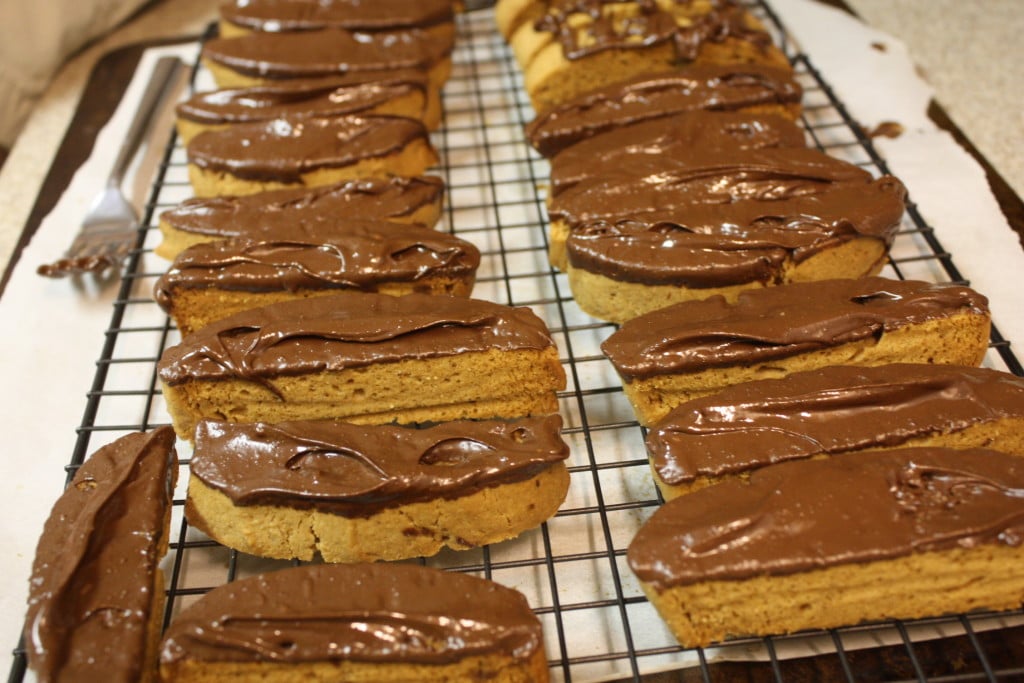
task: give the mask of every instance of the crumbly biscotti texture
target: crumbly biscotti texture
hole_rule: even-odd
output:
[[[959,314],[911,325],[868,339],[761,363],[714,368],[699,372],[657,376],[624,383],[624,391],[642,425],[653,425],[675,407],[692,399],[713,393],[725,387],[753,380],[778,378],[791,373],[833,365],[880,365],[892,363],[933,363],[955,365],[979,366],[989,345],[990,323],[988,316],[973,314]]]
[[[549,519],[563,502],[568,489],[569,475],[564,463],[557,463],[526,480],[489,487],[458,498],[409,503],[364,517],[350,517],[319,511],[268,505],[236,506],[228,497],[193,477],[190,481],[186,512],[190,523],[224,545],[251,554],[270,558],[312,560],[317,553],[327,562],[348,562],[394,560],[431,556],[446,547],[458,550],[473,548],[513,538]]]
[[[870,621],[920,618],[945,614],[962,613],[981,608],[996,610],[1017,608],[1024,599],[1024,576],[1018,570],[1024,560],[1024,547],[985,546],[926,553],[903,558],[835,567],[783,576],[767,576],[738,581],[711,581],[659,591],[641,582],[646,594],[681,644],[687,647],[705,646],[732,636],[783,634],[809,629],[824,629]]]
[[[558,413],[557,390],[564,388],[565,375],[554,347],[542,350],[525,349],[512,351],[492,350],[445,357],[382,363],[342,371],[279,377],[270,381],[275,391],[260,383],[236,380],[194,380],[173,386],[164,385],[163,393],[178,436],[191,441],[197,421],[207,418],[236,422],[277,422],[306,419],[339,419],[358,424],[409,424],[460,419],[511,418]]]

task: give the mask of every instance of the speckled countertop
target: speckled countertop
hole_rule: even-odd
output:
[[[1019,0],[846,0],[847,4],[868,23],[905,42],[925,79],[934,87],[936,100],[1015,192],[1024,197],[1024,87],[1024,60],[1018,59],[1024,28],[1024,3]],[[214,17],[217,3],[209,0],[175,0],[160,2],[111,35],[83,51],[65,66],[44,96],[0,172],[0,270],[6,267],[14,248],[93,66],[104,54],[120,46],[151,39],[200,33]]]

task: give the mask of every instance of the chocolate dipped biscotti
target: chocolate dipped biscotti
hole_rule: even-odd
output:
[[[879,365],[903,362],[979,366],[988,347],[990,319],[986,298],[969,288],[955,285],[873,277],[790,284],[742,292],[734,303],[720,296],[677,304],[631,319],[600,346],[622,379],[625,393],[642,425],[651,426],[679,404],[749,380],[778,378],[792,373],[832,365]]]
[[[325,118],[279,118],[268,121],[240,124],[221,130],[205,132],[193,138],[186,148],[190,183],[196,196],[246,195],[271,190],[331,185],[346,180],[378,176],[419,176],[438,162],[438,156],[422,123],[414,119],[395,116],[344,116]]]
[[[182,334],[187,335],[215,321],[238,312],[289,299],[341,295],[351,292],[375,292],[396,296],[414,293],[470,296],[480,261],[480,251],[472,244],[449,233],[413,225],[386,222],[349,220],[330,224],[291,224],[267,232],[191,246],[176,257],[169,270],[156,281],[153,294],[157,302],[175,321]]]
[[[162,241],[155,249],[156,254],[171,261],[188,246],[229,238],[245,237],[286,228],[293,225],[330,227],[342,221],[352,219],[385,220],[390,222],[419,224],[428,227],[434,227],[439,219],[444,196],[444,181],[437,176],[392,176],[353,179],[319,187],[278,190],[239,196],[225,196],[189,199],[160,214],[159,223]]]
[[[168,426],[145,433],[131,433],[97,450],[87,458],[53,508],[38,543],[30,583],[25,635],[28,664],[40,681],[71,682],[110,680],[147,682],[156,680],[156,663],[165,599],[164,579],[159,564],[167,550],[172,498],[178,470],[174,433]]]
[[[242,312],[211,324],[166,350],[157,366],[164,397],[178,436],[191,440],[197,421],[208,419],[241,422],[334,419],[363,424],[436,422],[456,419],[515,418],[558,413],[557,393],[567,382],[557,349],[546,324],[528,309],[453,296],[414,294],[399,297],[355,292],[342,296],[292,300]]]
[[[349,565],[309,565],[263,574],[222,585],[205,594],[172,622],[162,643],[161,672],[163,683],[198,683],[258,680],[267,683],[290,683],[294,681],[438,681],[449,683],[486,680],[498,683],[543,683],[549,679],[540,623],[521,593],[486,579],[414,565],[377,563]]]
[[[450,421],[420,429],[393,425],[363,426],[330,421],[242,424],[202,421],[197,428],[186,512],[189,523],[224,545],[248,553],[271,558],[312,560],[317,553],[327,562],[394,560],[434,555],[444,548],[466,549],[503,541],[540,525],[557,511],[567,492],[570,477],[564,463],[570,452],[560,436],[561,419],[557,415],[511,421]]]
[[[382,3],[366,2],[362,0],[332,0],[328,3],[321,0],[234,0],[220,4],[219,34],[224,37],[247,34],[254,31],[267,32],[285,32],[318,30],[326,28],[338,28],[354,31],[369,32],[431,26],[454,21],[453,0],[390,0]]]
[[[670,501],[645,522],[628,548],[627,560],[648,596],[681,644],[687,647],[705,646],[732,636],[783,634],[806,629],[823,629],[877,620],[922,618],[982,609],[1017,609],[1024,599],[1024,458],[986,449],[909,448],[840,455],[824,459],[808,459],[767,466],[752,473],[747,482],[735,478]]]
[[[645,440],[655,480],[667,500],[728,479],[749,477],[753,472],[773,464],[795,460],[857,454],[883,448],[937,446],[962,449],[983,447],[1024,456],[1024,378],[985,368],[924,364],[894,364],[871,367],[833,366],[788,375],[780,379],[745,382],[679,405],[654,425]]]

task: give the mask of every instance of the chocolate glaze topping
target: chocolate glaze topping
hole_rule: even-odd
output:
[[[713,580],[739,580],[764,575],[782,575],[845,564],[883,560],[924,552],[972,548],[983,545],[1019,546],[1024,536],[1024,458],[989,450],[935,449],[876,451],[780,464],[755,471],[747,482],[733,479],[680,497],[663,506],[642,527],[628,549],[628,561],[637,577],[659,590]]]
[[[412,93],[427,93],[428,79],[423,71],[405,69],[386,72],[357,72],[346,75],[312,79],[300,79],[247,88],[224,89],[198,93],[176,107],[177,117],[196,122],[212,125],[268,120],[280,117],[337,116],[367,112],[385,103]]]
[[[343,181],[334,185],[311,188],[284,189],[250,195],[187,199],[176,207],[162,213],[160,218],[176,230],[218,237],[238,237],[284,229],[288,226],[331,226],[337,224],[340,216],[350,219],[389,219],[410,216],[423,207],[439,203],[444,192],[444,180],[433,176],[370,178]]]
[[[270,121],[238,124],[225,129],[206,131],[193,138],[187,147],[188,161],[203,169],[229,173],[235,176],[252,180],[272,180],[284,182],[301,182],[302,175],[321,168],[338,168],[352,165],[364,159],[384,157],[396,153],[415,140],[422,140],[429,146],[428,134],[421,121],[397,116],[345,116],[326,118],[278,118]]]
[[[649,434],[646,442],[653,467],[663,481],[674,485],[692,481],[701,476],[716,477],[753,470],[774,463],[857,450],[898,446],[912,439],[958,432],[973,426],[1012,418],[1024,419],[1024,378],[988,369],[925,364],[898,364],[874,367],[836,366],[789,375],[783,379],[744,383],[730,387],[710,397],[696,399],[670,412]]]
[[[482,300],[446,296],[414,294],[399,297],[354,292],[342,297],[319,297],[283,302],[236,314],[202,329],[164,352],[158,366],[160,379],[171,385],[197,379],[247,379],[257,381],[273,377],[324,371],[335,371],[382,362],[441,357],[492,350],[545,349],[554,345],[545,323],[527,308],[506,306]]]
[[[676,304],[629,320],[602,344],[603,350],[625,381],[667,374],[698,372],[714,367],[762,362],[874,337],[905,326],[959,314],[988,316],[987,299],[969,288],[950,284],[871,277],[798,283],[743,291],[733,305],[720,296]]]
[[[802,89],[787,70],[757,65],[730,65],[692,64],[673,72],[641,75],[583,95],[565,104],[557,106],[531,121],[526,128],[526,136],[531,145],[546,157],[551,157],[584,139],[636,123],[666,116],[684,111],[707,110],[720,112],[767,105],[798,105],[802,97]]]
[[[894,238],[904,210],[905,188],[895,177],[886,176],[867,185],[840,184],[823,192],[779,201],[741,201],[730,205],[700,204],[664,214],[664,220],[656,213],[641,221],[598,222],[573,227],[566,241],[567,258],[571,266],[618,280],[654,285],[671,285],[695,288],[720,287],[757,282],[774,285],[784,281],[787,269],[823,251],[856,238],[877,239],[888,247]]]
[[[170,311],[174,290],[208,288],[248,291],[271,291],[307,289],[357,289],[374,292],[382,282],[416,282],[426,277],[472,278],[480,261],[479,251],[474,245],[453,235],[418,226],[394,223],[351,220],[326,226],[322,224],[298,224],[244,237],[195,245],[183,251],[155,285],[154,296],[160,306]]]
[[[86,460],[55,505],[38,543],[29,590],[29,602],[25,639],[30,665],[41,681],[133,682],[141,680],[149,662],[145,661],[154,596],[153,586],[161,557],[177,467],[173,430],[165,426],[148,433],[130,434],[96,451]]]
[[[315,30],[329,27],[353,30],[381,30],[429,25],[453,20],[452,0],[389,0],[385,2],[368,2],[364,0],[279,0],[236,0],[220,6],[220,16],[230,23],[253,30],[273,32]]]
[[[701,147],[681,157],[666,157],[650,154],[632,154],[620,156],[606,166],[594,163],[589,177],[583,178],[551,199],[549,213],[552,219],[566,222],[570,227],[595,221],[626,219],[645,220],[650,216],[681,218],[697,204],[725,205],[741,202],[761,202],[765,205],[762,211],[785,211],[785,201],[818,194],[849,184],[862,189],[873,180],[869,173],[854,165],[829,156],[817,150],[804,148],[746,149]],[[858,207],[855,202],[848,208],[855,213]]]
[[[446,22],[428,30],[415,28],[402,30],[365,33],[334,29],[285,33],[254,33],[238,37],[211,39],[204,44],[203,59],[238,72],[263,79],[281,79],[301,77],[318,77],[368,71],[386,71],[406,68],[427,70],[451,54],[454,43],[454,25]]]
[[[315,509],[352,517],[368,517],[382,509],[427,500],[458,498],[490,486],[526,480],[569,456],[568,446],[560,439],[561,419],[557,415],[516,421],[451,421],[423,429],[395,426],[361,426],[329,421],[264,424],[199,423],[190,472],[205,484],[224,493],[237,505],[283,505],[290,508]]]
[[[163,641],[161,664],[170,665],[189,660],[204,662],[306,662],[350,660],[359,662],[446,664],[473,656],[503,656],[527,661],[542,645],[541,626],[522,594],[499,584],[470,575],[407,564],[381,563],[344,565],[307,565],[268,573],[222,585],[210,591],[172,622]]]
[[[622,127],[580,142],[558,154],[551,161],[550,184],[552,197],[578,183],[620,168],[625,158],[639,157],[656,166],[662,158],[682,159],[693,154],[695,149],[732,149],[749,150],[785,147],[805,147],[804,130],[788,119],[773,115],[736,112],[710,112],[698,110],[678,113]]]

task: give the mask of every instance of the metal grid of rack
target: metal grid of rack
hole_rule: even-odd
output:
[[[483,256],[474,297],[531,308],[545,319],[557,340],[570,385],[559,397],[565,438],[571,447],[572,487],[559,513],[542,527],[515,540],[473,551],[447,552],[425,561],[433,566],[485,576],[523,591],[543,623],[552,679],[578,681],[650,678],[654,680],[892,680],[995,681],[1004,676],[1024,676],[1024,648],[1007,650],[1000,636],[1024,621],[1024,611],[870,625],[776,638],[741,639],[707,650],[682,650],[659,620],[625,563],[625,550],[638,527],[661,503],[649,471],[643,445],[643,434],[599,345],[615,328],[583,314],[573,302],[565,276],[548,266],[544,199],[547,165],[525,142],[521,129],[533,115],[515,62],[495,29],[490,10],[461,14],[453,74],[444,91],[445,124],[433,137],[443,160],[437,171],[448,184],[447,206],[442,227],[478,244]],[[159,232],[150,226],[140,231],[138,247],[128,261],[68,471],[72,471],[94,449],[124,433],[167,423],[154,367],[163,349],[179,340],[178,331],[152,300],[152,285],[167,265],[151,253]],[[190,528],[183,517],[184,487],[175,497],[171,551],[163,563],[169,586],[165,624],[208,589],[227,581],[288,565],[230,551]],[[790,56],[805,91],[803,123],[813,143],[829,153],[880,174],[889,171],[870,142],[804,55]],[[911,203],[884,275],[937,281],[962,280],[952,261]],[[184,150],[171,138],[147,207],[144,225],[153,226],[158,213],[190,196]],[[1012,351],[995,330],[985,365],[1024,374]],[[757,1],[750,8],[776,30],[780,43],[789,47],[781,24],[768,6]],[[19,648],[9,680],[23,680],[25,655]],[[186,443],[178,447],[184,476],[190,454]],[[672,670],[671,679],[658,678],[657,671]]]

